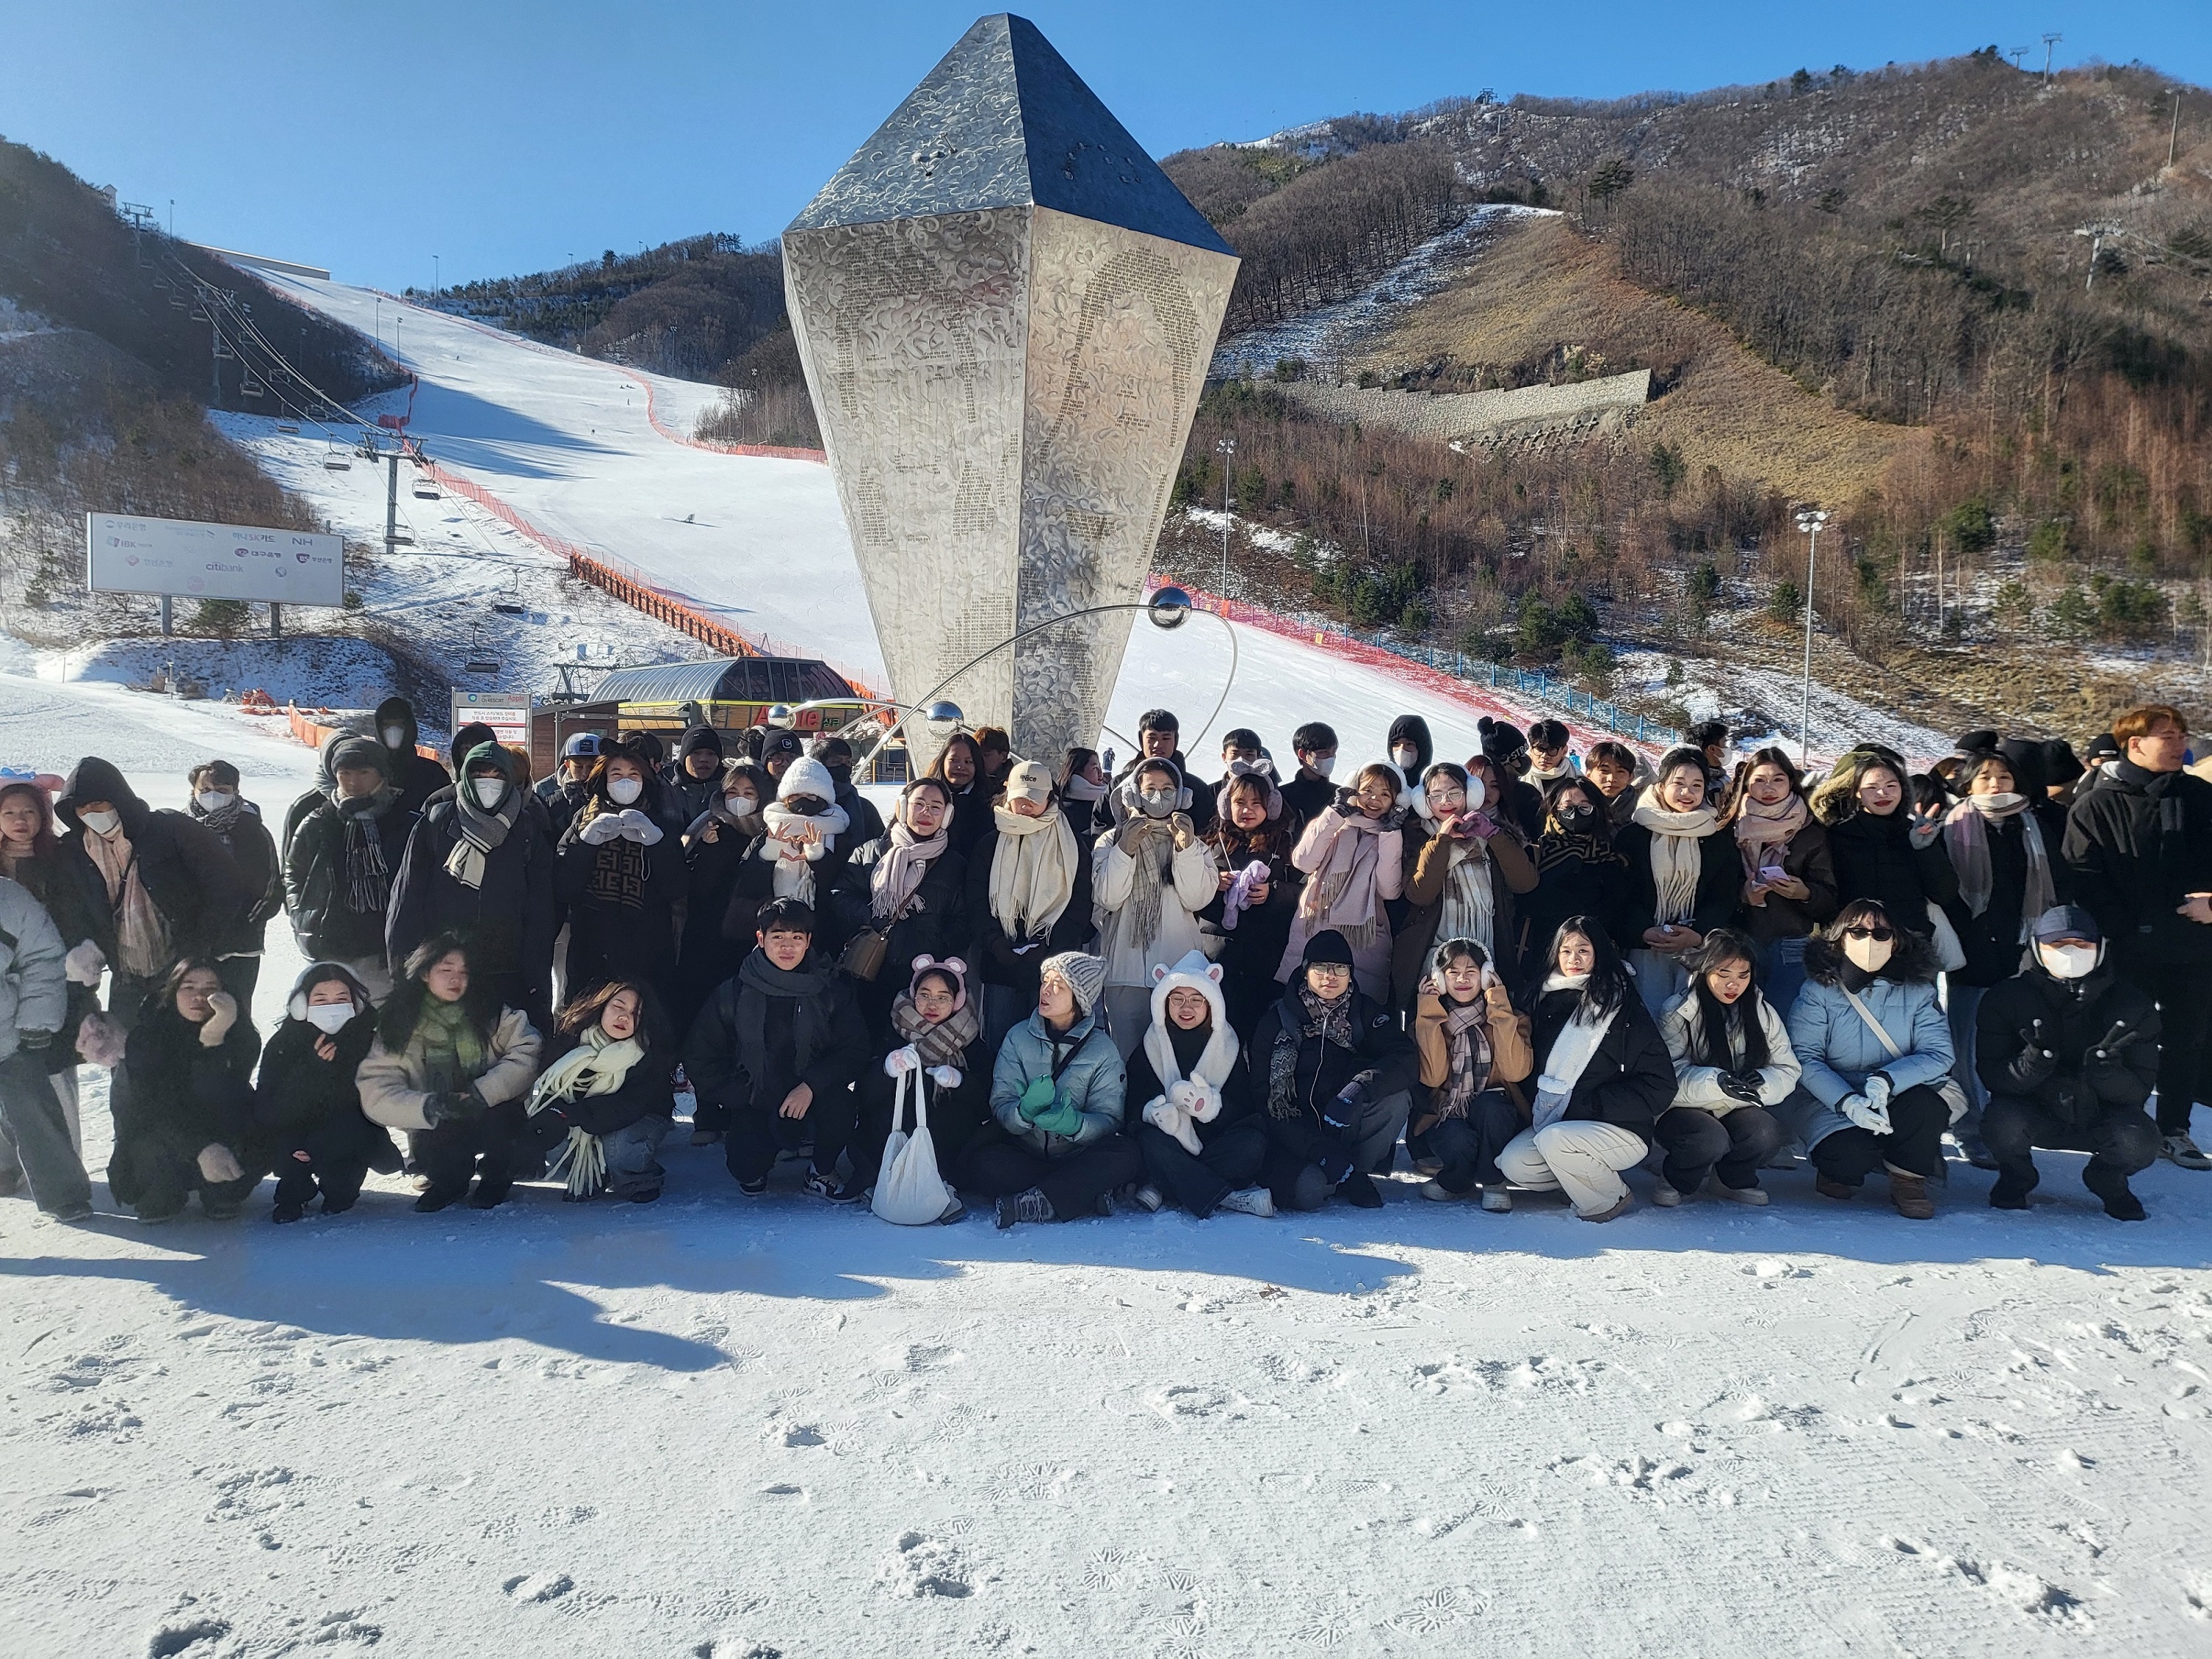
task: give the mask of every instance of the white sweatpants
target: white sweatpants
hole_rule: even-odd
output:
[[[1645,1139],[1624,1127],[1600,1121],[1574,1120],[1520,1132],[1498,1155],[1498,1168],[1509,1184],[1534,1190],[1564,1190],[1579,1216],[1599,1214],[1613,1207],[1628,1192],[1618,1172],[1639,1164],[1650,1152]]]

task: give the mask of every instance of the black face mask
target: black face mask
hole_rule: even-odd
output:
[[[836,786],[842,791],[849,787],[852,769],[850,763],[828,764],[827,769]]]

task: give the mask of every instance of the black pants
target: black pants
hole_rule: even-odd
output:
[[[2039,1180],[2032,1150],[2039,1147],[2089,1152],[2091,1156],[2083,1175],[2084,1185],[2101,1198],[2126,1189],[2129,1176],[2151,1165],[2159,1152],[2160,1132],[2145,1112],[2131,1109],[2109,1111],[2086,1124],[2069,1123],[2039,1103],[2020,1097],[1993,1096],[1984,1109],[1983,1138],[1998,1163],[2002,1181],[2030,1190]]]
[[[841,1159],[850,1153],[856,1179],[862,1187],[872,1186],[889,1128],[887,1119],[881,1135],[875,1139],[872,1158],[862,1145],[868,1138],[860,1123],[860,1108],[857,1091],[848,1086],[812,1101],[803,1123],[811,1127],[813,1149],[811,1163],[813,1170],[835,1179]]]
[[[1149,1178],[1166,1196],[1200,1218],[1206,1218],[1228,1194],[1255,1184],[1267,1153],[1266,1133],[1256,1121],[1244,1121],[1230,1125],[1209,1139],[1202,1139],[1200,1152],[1194,1156],[1175,1138],[1151,1123],[1139,1123],[1134,1134]]]
[[[216,963],[216,972],[222,989],[232,996],[237,1004],[240,1018],[250,1024],[253,1021],[253,1001],[263,959],[258,955],[224,957]]]
[[[2212,1075],[2208,1075],[2206,1045],[2209,1026],[2212,1026],[2212,967],[2144,961],[2119,957],[2115,964],[2122,975],[2157,1002],[2160,1015],[2160,1043],[2156,1105],[2156,1126],[2161,1134],[2187,1133],[2193,1104],[2201,1093],[2212,1092]]]
[[[253,1191],[268,1168],[265,1163],[256,1164],[250,1148],[232,1147],[245,1173],[239,1179],[222,1182],[209,1182],[200,1170],[197,1146],[188,1148],[165,1135],[137,1135],[115,1147],[109,1171],[110,1188],[120,1200],[131,1204],[142,1218],[154,1219],[175,1215],[185,1208],[191,1193],[199,1192],[204,1210],[234,1212]]]
[[[364,1159],[324,1159],[302,1161],[288,1151],[278,1157],[276,1170],[277,1178],[274,1196],[276,1208],[304,1208],[319,1190],[325,1214],[337,1214],[354,1206],[370,1167]]]
[[[428,1180],[431,1192],[454,1198],[468,1189],[472,1177],[478,1182],[478,1197],[492,1201],[504,1197],[524,1164],[539,1161],[534,1145],[530,1145],[520,1103],[506,1103],[479,1113],[412,1133],[413,1164],[416,1172]]]
[[[1887,1104],[1893,1133],[1881,1137],[1856,1125],[1823,1138],[1810,1152],[1817,1172],[1840,1184],[1855,1187],[1887,1164],[1923,1176],[1933,1176],[1940,1166],[1942,1135],[1950,1124],[1949,1105],[1932,1086],[1922,1085],[1893,1096]]]
[[[1524,1127],[1517,1111],[1500,1091],[1487,1090],[1474,1097],[1464,1116],[1443,1118],[1434,1124],[1423,1135],[1430,1153],[1443,1165],[1434,1177],[1440,1187],[1455,1194],[1467,1193],[1478,1184],[1499,1187],[1506,1183],[1496,1164],[1497,1155]],[[1407,1141],[1411,1151],[1414,1137],[1410,1133]]]
[[[765,1106],[757,1102],[730,1106],[724,1123],[726,1165],[733,1177],[744,1182],[766,1177],[782,1152],[797,1151],[811,1142],[816,1146],[815,1165],[824,1169],[834,1168],[834,1156],[825,1164],[821,1150],[823,1132],[836,1137],[836,1150],[842,1151],[844,1136],[849,1135],[851,1106],[848,1094],[842,1102],[817,1097],[804,1118],[785,1118],[778,1112],[783,1096],[779,1094]]]
[[[1740,1191],[1758,1187],[1758,1171],[1781,1145],[1781,1127],[1765,1109],[1746,1105],[1719,1114],[1692,1107],[1674,1107],[1661,1114],[1655,1124],[1656,1139],[1666,1151],[1661,1177],[1673,1188],[1686,1194],[1698,1190],[1709,1173],[1717,1174],[1723,1186]]]
[[[1043,1193],[1059,1219],[1076,1218],[1095,1214],[1099,1197],[1145,1176],[1145,1159],[1136,1143],[1121,1133],[1085,1145],[1065,1158],[1052,1158],[1003,1136],[992,1136],[971,1146],[961,1159],[956,1185],[994,1198],[1021,1193],[1033,1187]]]

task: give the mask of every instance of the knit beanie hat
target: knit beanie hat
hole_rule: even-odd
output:
[[[332,748],[330,763],[333,776],[338,769],[372,769],[380,776],[388,780],[391,768],[390,753],[380,741],[368,737],[351,737],[342,740]]]
[[[1072,991],[1079,1015],[1088,1015],[1097,1005],[1105,988],[1107,965],[1103,957],[1070,951],[1048,957],[1040,966],[1040,976],[1050,975],[1060,978]]]
[[[1341,932],[1332,928],[1316,934],[1308,941],[1302,961],[1303,967],[1310,968],[1320,965],[1339,965],[1349,969],[1355,965],[1352,950]]]
[[[711,726],[702,725],[690,729],[684,738],[679,753],[679,758],[703,750],[713,753],[718,759],[724,755],[721,734]]]
[[[787,800],[797,796],[810,796],[834,803],[837,792],[834,780],[826,767],[811,758],[803,756],[793,761],[781,775],[777,797],[779,800]]]

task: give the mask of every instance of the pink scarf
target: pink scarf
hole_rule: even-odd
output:
[[[1756,879],[1763,861],[1761,854],[1767,847],[1785,847],[1810,821],[1810,811],[1803,797],[1794,790],[1782,803],[1767,807],[1746,794],[1732,829],[1744,864],[1747,882]]]

